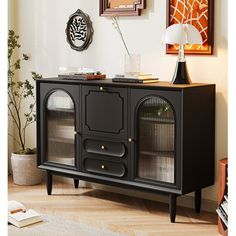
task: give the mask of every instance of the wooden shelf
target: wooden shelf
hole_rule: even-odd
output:
[[[59,137],[53,138],[55,137],[49,137],[48,140],[52,142],[56,142],[70,144],[74,144],[75,140],[73,139]]]
[[[67,156],[69,157],[63,156],[64,157],[60,156],[56,156],[50,155],[50,157],[48,161],[51,163],[63,164],[64,165],[75,166],[75,158],[73,157],[74,158]]]
[[[146,121],[155,122],[159,124],[174,124],[174,122],[173,118],[169,118],[168,116],[168,118],[152,117],[140,117],[138,118],[142,121]]]
[[[46,110],[53,112],[64,112],[69,113],[73,113],[76,111],[74,109],[64,108],[49,108]]]
[[[227,175],[228,163],[228,159],[226,158],[221,160],[220,160],[218,164],[218,206],[221,204],[224,198],[224,195],[227,191]],[[218,230],[223,236],[227,236],[228,234],[228,230],[220,218],[218,216]]]
[[[155,156],[159,157],[158,156],[162,157],[163,155],[164,154],[165,154],[169,157],[173,156],[174,159],[174,151],[159,151],[155,152],[147,151],[140,151],[140,154],[148,156]]]

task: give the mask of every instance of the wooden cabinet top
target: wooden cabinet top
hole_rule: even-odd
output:
[[[213,84],[202,83],[182,84],[172,84],[169,82],[163,81],[159,81],[156,83],[143,84],[139,83],[124,83],[114,82],[113,83],[111,79],[97,80],[88,80],[90,81],[78,80],[63,79],[56,77],[58,78],[46,78],[38,79],[37,82],[52,82],[57,83],[78,84],[87,85],[102,86],[123,87],[135,88],[156,89],[165,89],[163,88],[170,90],[179,90],[197,87],[210,86],[216,86]]]

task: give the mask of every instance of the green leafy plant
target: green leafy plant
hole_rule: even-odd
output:
[[[156,116],[160,117],[161,116],[170,109],[170,106],[166,104],[167,105],[162,105],[158,107],[157,108],[155,111]]]
[[[16,127],[17,133],[17,138],[10,134],[9,135],[13,137],[14,141],[20,146],[20,150],[16,153],[21,154],[32,154],[36,152],[36,149],[31,149],[26,146],[26,130],[30,125],[36,121],[36,114],[35,110],[36,100],[33,92],[34,88],[30,80],[26,79],[22,81],[18,80],[16,75],[17,71],[21,69],[21,62],[30,60],[28,54],[22,54],[21,58],[14,59],[14,52],[22,46],[18,42],[19,38],[19,34],[17,36],[13,30],[9,30],[8,41],[8,107],[9,115],[13,121],[14,126]],[[29,100],[30,102],[27,112],[25,110],[22,116],[22,109],[22,104],[23,100]],[[31,72],[32,78],[34,82],[37,78],[41,78],[41,76],[35,72]]]
[[[147,106],[148,110],[148,116],[155,118],[163,117],[163,116],[167,115],[167,114],[170,110],[170,105],[166,104],[162,104],[164,105],[155,106],[155,108],[153,108],[151,112],[149,110],[151,109],[148,107]]]

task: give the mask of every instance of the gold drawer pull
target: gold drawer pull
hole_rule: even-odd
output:
[[[103,150],[105,150],[106,149],[104,145],[102,145],[101,148]]]
[[[100,166],[102,167],[100,168],[105,169],[105,166],[103,165]]]
[[[131,143],[132,142],[132,138],[129,138],[128,141],[129,142]]]

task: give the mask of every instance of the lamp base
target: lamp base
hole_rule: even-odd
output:
[[[175,72],[173,78],[171,82],[173,84],[190,84],[192,83],[189,76],[186,63],[184,60],[184,62],[180,62],[178,61],[176,65]]]

